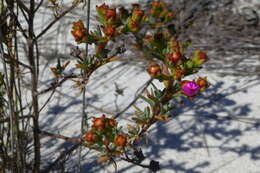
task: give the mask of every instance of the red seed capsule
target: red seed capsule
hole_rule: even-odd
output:
[[[97,129],[99,131],[103,130],[105,127],[106,123],[105,119],[106,121],[105,115],[103,115],[103,116],[99,118],[95,118],[93,121],[93,128]]]
[[[161,67],[157,64],[151,64],[147,70],[147,71],[150,75],[152,77],[158,77],[161,73]]]
[[[90,143],[94,143],[96,140],[97,136],[94,132],[90,131],[86,132],[85,136],[85,140]]]
[[[206,78],[199,77],[196,82],[200,87],[202,89],[208,88],[209,84]]]
[[[107,9],[105,14],[108,19],[112,19],[111,18],[113,19],[116,18],[116,9]]]
[[[199,51],[198,53],[199,59],[203,62],[204,62],[208,61],[208,57],[206,53],[202,51]]]
[[[175,52],[173,53],[172,53],[168,55],[169,61],[175,64],[179,62],[182,58],[182,54],[179,52]]]
[[[127,141],[127,139],[125,135],[118,135],[115,139],[114,143],[119,147],[124,147],[126,145]]]

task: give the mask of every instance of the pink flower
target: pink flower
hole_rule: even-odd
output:
[[[183,94],[187,96],[192,97],[196,95],[200,90],[200,87],[196,82],[190,81],[185,80],[184,82],[183,80],[181,86]]]

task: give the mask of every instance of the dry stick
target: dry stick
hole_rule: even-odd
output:
[[[16,24],[20,30],[20,31],[25,38],[28,39],[28,35],[27,34],[20,23],[17,16],[12,9],[8,6],[7,5],[8,10],[12,13],[11,14],[14,18],[16,22]]]
[[[85,110],[86,108],[86,89],[84,86],[82,96],[82,112],[81,129],[81,133],[84,133],[84,126],[87,126],[87,122],[86,124],[87,118],[88,118]],[[87,16],[86,27],[87,33],[89,33],[90,21],[90,8],[91,0],[88,0],[87,5]],[[80,146],[78,153],[78,164],[79,170],[81,173],[81,155],[82,149]],[[87,42],[86,44],[86,48],[85,46],[86,52],[86,57],[84,58],[88,58],[88,48],[89,44]],[[81,72],[83,76],[84,79],[86,76],[86,71],[85,73],[82,69],[82,72]]]
[[[22,91],[21,90],[21,79],[19,76],[17,79],[17,84],[18,86],[16,90],[19,102],[19,106],[21,111],[17,111],[17,113],[21,115],[22,118],[24,115],[23,110],[23,109]],[[19,59],[18,45],[18,41],[17,32],[15,35],[15,56],[17,61],[20,62]],[[24,124],[24,120],[22,119],[22,131],[25,131]],[[20,73],[20,68],[19,64],[21,65],[19,62],[17,65],[18,73]],[[23,157],[24,163],[26,159],[25,158],[25,153],[24,155],[24,159]],[[18,12],[18,6],[17,8],[17,14]],[[30,69],[31,71],[31,66]],[[21,144],[20,146],[22,146]]]
[[[17,3],[21,10],[23,10],[27,12],[28,15],[30,13],[30,11],[26,6],[21,0],[16,0]]]
[[[27,43],[28,51],[28,59],[30,64],[32,68],[31,75],[31,86],[32,84],[31,92],[33,111],[33,128],[34,148],[34,158],[33,171],[34,173],[38,173],[40,172],[41,152],[41,147],[39,135],[38,133],[39,129],[39,113],[38,96],[37,91],[38,87],[37,74],[37,68],[35,62],[35,55],[34,50],[35,44],[37,41],[37,39],[34,39],[34,22],[35,12],[34,14],[35,6],[35,0],[30,0],[30,4],[29,9],[30,11],[28,15],[28,33],[29,35]]]
[[[35,9],[35,14],[41,6],[44,0],[41,0],[39,4],[37,5]]]
[[[14,80],[13,78],[14,91],[14,95],[15,115],[15,120],[16,140],[16,146],[17,160],[17,164],[18,172],[23,173],[26,169],[26,154],[24,144],[24,140],[20,132],[24,132],[24,129],[21,130],[19,129],[24,127],[20,127],[20,117],[24,116],[22,107],[22,97],[21,90],[19,73],[20,65],[24,65],[22,64],[24,63],[17,63],[13,65],[14,70],[13,74]],[[17,31],[18,25],[17,27],[16,21],[17,20],[13,19],[14,26],[13,26],[15,31],[14,34],[14,47],[13,52],[11,57],[13,57],[12,60],[16,60],[19,62],[18,51]],[[24,15],[24,12],[18,4],[16,7],[16,16],[19,16],[19,10],[20,8]],[[22,118],[22,125],[24,122],[24,118]],[[23,16],[26,18],[26,15]],[[32,70],[29,67],[30,71]],[[17,110],[22,110],[20,111]]]
[[[66,141],[69,142],[76,144],[68,150],[63,153],[57,158],[53,164],[52,164],[47,168],[43,171],[41,172],[47,172],[51,170],[59,161],[60,160],[65,157],[76,149],[80,146],[84,146],[89,148],[92,149],[97,150],[97,148],[94,148],[88,145],[84,144],[81,138],[75,138],[64,136],[65,135],[56,134],[44,131],[39,131],[39,134],[50,137],[55,138],[61,139]],[[149,165],[145,165],[135,162],[133,159],[120,157],[120,159],[122,159],[123,160],[144,168],[148,168],[149,170],[150,166]]]
[[[54,88],[52,92],[48,98],[43,105],[39,110],[39,114],[49,102],[53,96],[56,90],[56,88]]]
[[[24,125],[24,119],[22,98],[21,89],[20,76],[19,78],[20,68],[20,64],[15,64],[14,67],[17,72],[15,72],[14,78],[15,102],[16,106],[16,110],[15,114],[16,116],[15,120],[16,118],[17,144],[17,155],[18,159],[17,160],[19,166],[20,164],[20,168],[18,165],[20,171],[18,172],[24,173],[22,172],[26,171],[26,156],[24,140],[20,132],[25,132]],[[18,48],[17,33],[18,32],[15,32],[14,39],[14,58],[11,58],[16,60],[19,62]],[[20,7],[16,7],[17,9],[17,17],[19,12],[18,8]],[[20,126],[20,118],[22,121],[22,126]],[[15,31],[17,27],[18,26],[15,26]]]
[[[14,113],[13,108],[10,88],[9,83],[8,73],[6,64],[4,58],[5,58],[4,55],[4,51],[2,41],[0,44],[0,54],[1,58],[3,61],[4,70],[6,81],[5,83],[7,87],[8,97],[8,105],[10,113],[10,118],[11,130],[10,128],[11,134],[11,151],[13,157],[14,155],[14,134],[13,129],[14,131],[12,124],[13,126],[13,116],[12,114]],[[2,37],[3,39],[1,27],[0,29],[0,37]],[[13,170],[15,165],[13,165],[12,166],[12,170],[15,171]],[[13,164],[13,160],[10,162]]]
[[[36,77],[38,82],[39,80],[39,62],[40,56],[39,58],[40,54],[37,40],[35,43],[36,55]],[[35,39],[35,34],[34,37]]]
[[[31,72],[32,68],[30,66],[16,59],[9,57],[8,56],[9,59],[4,61],[7,63],[11,63],[14,62],[24,67],[29,69]]]
[[[53,86],[46,89],[40,92],[39,91],[39,95],[42,94],[43,94],[54,89],[59,86],[68,79],[78,77],[78,76],[72,74],[72,75],[64,77],[64,79],[58,83]],[[49,168],[54,166],[59,160],[63,158],[68,154],[72,152],[80,146],[81,146],[81,144],[77,144],[71,148],[70,152],[66,152],[63,154],[57,159],[56,159],[55,163],[51,164],[54,165],[47,168]],[[61,135],[57,135],[47,132],[43,133],[40,133],[48,136],[50,136],[63,139],[66,140],[64,139],[69,139],[69,137],[66,137]],[[111,62],[115,60],[119,60],[118,59],[114,57],[110,57],[112,58],[109,58],[108,62]],[[91,71],[88,75],[88,77],[90,76],[92,72]],[[72,141],[70,140],[70,142],[74,142]],[[41,132],[43,132],[42,130]]]
[[[76,138],[68,137],[63,135],[51,133],[46,131],[40,130],[38,130],[38,133],[42,135],[56,138],[62,139],[69,142],[78,144],[79,142],[80,144],[81,140],[80,138]]]
[[[46,93],[54,89],[55,89],[60,86],[66,81],[69,79],[76,78],[78,77],[78,75],[70,74],[72,75],[64,76],[62,80],[56,83],[55,83],[51,86],[43,90],[38,92],[38,95],[41,95]]]
[[[148,165],[143,165],[145,164],[138,163],[133,160],[129,158],[125,158],[121,157],[119,158],[125,161],[133,164],[141,167],[150,169],[150,166]]]
[[[11,121],[11,119],[10,118],[6,118],[4,119],[0,119],[0,123],[6,123]],[[30,115],[27,115],[25,116],[19,117],[19,121],[20,120],[31,118],[34,116]]]
[[[19,3],[18,5],[20,8],[21,13],[22,11],[23,17],[24,17],[26,22],[28,22],[28,16],[27,18],[26,14],[23,9],[19,6]],[[18,11],[18,10],[17,9],[17,11]],[[27,14],[28,14],[28,13],[27,12]],[[17,14],[17,16],[18,16],[18,15]]]
[[[8,93],[8,102],[10,114],[10,123],[11,139],[12,165],[12,170],[14,171],[23,172],[23,169],[22,154],[20,149],[19,136],[19,123],[16,112],[17,106],[15,103],[15,95],[14,95],[16,90],[15,73],[15,68],[16,66],[12,63],[10,63],[10,74],[9,78],[7,74],[6,75],[6,79],[10,79],[10,81],[6,80],[7,89]],[[8,26],[12,31],[12,29],[16,29],[16,22],[15,15],[11,15],[10,17],[9,26]],[[7,4],[9,11],[12,11],[13,13],[14,14],[13,10],[14,8],[14,1],[8,1]],[[8,53],[12,58],[12,48],[7,47],[8,51]],[[1,43],[2,54],[5,55],[4,52],[2,44]],[[14,149],[16,145],[16,154],[14,154]],[[6,62],[4,62],[4,68],[6,68]],[[13,34],[10,43],[11,41],[11,45],[12,43]],[[3,56],[4,60],[8,57],[8,55],[4,58]],[[5,69],[6,74],[7,73],[7,69]],[[14,34],[16,34],[15,31]],[[18,14],[18,9],[17,12]],[[18,161],[20,160],[21,162]]]
[[[38,95],[41,95],[46,93],[54,89],[55,88],[59,87],[60,86],[66,81],[69,79],[76,78],[80,77],[78,76],[80,75],[71,74],[67,76],[64,76],[62,80],[57,83],[55,83],[50,87],[38,92]],[[117,57],[111,57],[110,59],[109,57],[107,63],[119,60]],[[89,78],[89,76],[94,72],[92,71],[88,74],[87,78]],[[98,68],[101,66],[97,67]]]

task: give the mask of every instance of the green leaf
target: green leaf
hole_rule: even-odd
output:
[[[144,111],[144,117],[145,119],[149,119],[150,117],[151,111],[149,107],[146,107]]]
[[[147,98],[143,96],[140,96],[140,98],[144,100],[146,102],[152,107],[156,105],[156,103],[154,101]]]
[[[136,109],[137,112],[143,113],[143,112],[140,108],[135,105],[132,106]]]

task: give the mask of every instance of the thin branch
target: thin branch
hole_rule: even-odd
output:
[[[31,71],[32,70],[31,66],[28,65],[23,63],[24,62],[22,62],[18,60],[13,58],[10,58],[7,60],[5,55],[5,61],[6,63],[10,63],[14,62],[24,67],[29,69]]]
[[[84,127],[87,126],[87,119],[88,119],[85,109],[87,108],[86,105],[86,89],[84,86],[82,96],[82,112],[81,129],[81,133],[84,133]],[[90,19],[90,14],[91,8],[90,10],[91,0],[88,0],[87,5],[87,19],[86,23],[87,21],[86,27],[87,33],[89,33]],[[80,147],[78,151],[78,164],[79,170],[81,173],[81,157],[82,147]],[[86,44],[86,48],[85,46],[86,52],[86,57],[84,58],[88,58],[88,52],[89,54],[88,48],[89,44],[87,42]],[[85,79],[87,74],[84,70],[83,70],[81,72],[84,77]]]
[[[31,13],[30,12],[29,10],[21,0],[16,0],[17,3],[21,10],[23,10],[27,12],[27,13]]]
[[[60,81],[56,83],[53,83],[51,87],[50,85],[50,87],[38,92],[38,95],[41,95],[46,93],[60,86],[66,81],[69,79],[76,78],[79,76],[77,75],[72,74],[64,77],[62,77],[64,78]]]
[[[36,13],[41,6],[44,0],[41,0],[40,2],[36,7],[34,11]]]
[[[140,163],[135,162],[135,160],[127,158],[120,157],[120,159],[124,160],[125,161],[133,164],[141,167],[150,169],[150,166],[149,165],[145,165]]]
[[[73,5],[57,17],[49,24],[45,27],[47,28],[42,29],[44,30],[36,36],[36,39],[38,39],[44,35],[53,25],[59,21],[59,19],[60,19],[76,7],[78,7],[76,6],[80,3],[74,3]]]
[[[27,39],[28,39],[28,36],[20,23],[17,16],[14,12],[9,6],[8,9],[11,13],[12,17],[15,19],[16,23],[16,24],[20,30],[23,36]]]
[[[21,7],[20,9],[27,23],[29,22],[28,18],[25,13],[23,9]]]
[[[69,142],[77,144],[81,143],[82,140],[80,138],[76,138],[68,137],[63,135],[51,133],[46,131],[38,130],[40,131],[38,131],[40,135],[48,136],[50,137],[62,139]]]
[[[39,114],[49,102],[53,96],[56,90],[56,88],[54,88],[51,94],[48,98],[43,105],[39,110]]]
[[[27,116],[18,117],[19,120],[28,119],[34,117],[31,115],[25,115]],[[3,123],[10,122],[10,118],[6,118],[4,119],[0,119],[0,123]]]

